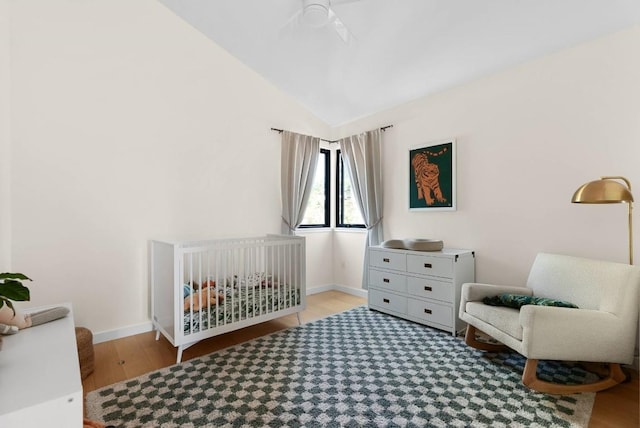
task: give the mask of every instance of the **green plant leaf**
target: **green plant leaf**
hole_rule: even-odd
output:
[[[28,288],[24,286],[19,282],[14,280],[5,280],[5,282],[0,285],[0,297],[11,300],[16,301],[26,301],[30,300],[30,293]]]
[[[0,280],[8,279],[23,280],[30,280],[31,282],[31,279],[21,273],[0,273]]]

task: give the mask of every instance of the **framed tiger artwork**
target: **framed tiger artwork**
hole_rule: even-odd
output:
[[[409,151],[409,210],[424,211],[456,211],[456,139],[448,139],[417,146],[411,147]]]

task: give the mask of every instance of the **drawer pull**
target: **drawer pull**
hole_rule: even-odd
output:
[[[383,298],[383,302],[389,304],[390,302],[390,300],[386,298]]]
[[[432,268],[432,264],[430,263],[424,263],[424,267],[427,268]]]
[[[383,282],[385,283],[389,283],[391,281],[387,278],[383,278]]]
[[[428,309],[424,309],[424,312],[427,314],[432,314],[432,310]]]
[[[432,287],[430,286],[424,286],[424,290],[427,291],[431,292],[432,291]]]
[[[383,262],[388,263],[390,262],[390,259],[388,258],[383,258]]]

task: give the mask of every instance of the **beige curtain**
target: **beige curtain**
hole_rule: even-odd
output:
[[[363,216],[367,232],[367,243],[365,251],[362,288],[368,289],[368,272],[369,246],[379,245],[383,240],[383,227],[382,223],[383,213],[383,190],[381,154],[381,130],[378,129],[338,140],[344,163],[352,181],[354,195]]]
[[[283,130],[281,148],[281,185],[282,207],[282,234],[293,235],[295,230],[301,223],[310,193],[320,152],[320,138],[299,134]]]

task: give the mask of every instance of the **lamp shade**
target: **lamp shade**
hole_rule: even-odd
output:
[[[573,203],[603,204],[610,203],[633,202],[633,196],[628,187],[619,182],[608,179],[602,179],[589,182],[577,189],[572,198]]]

